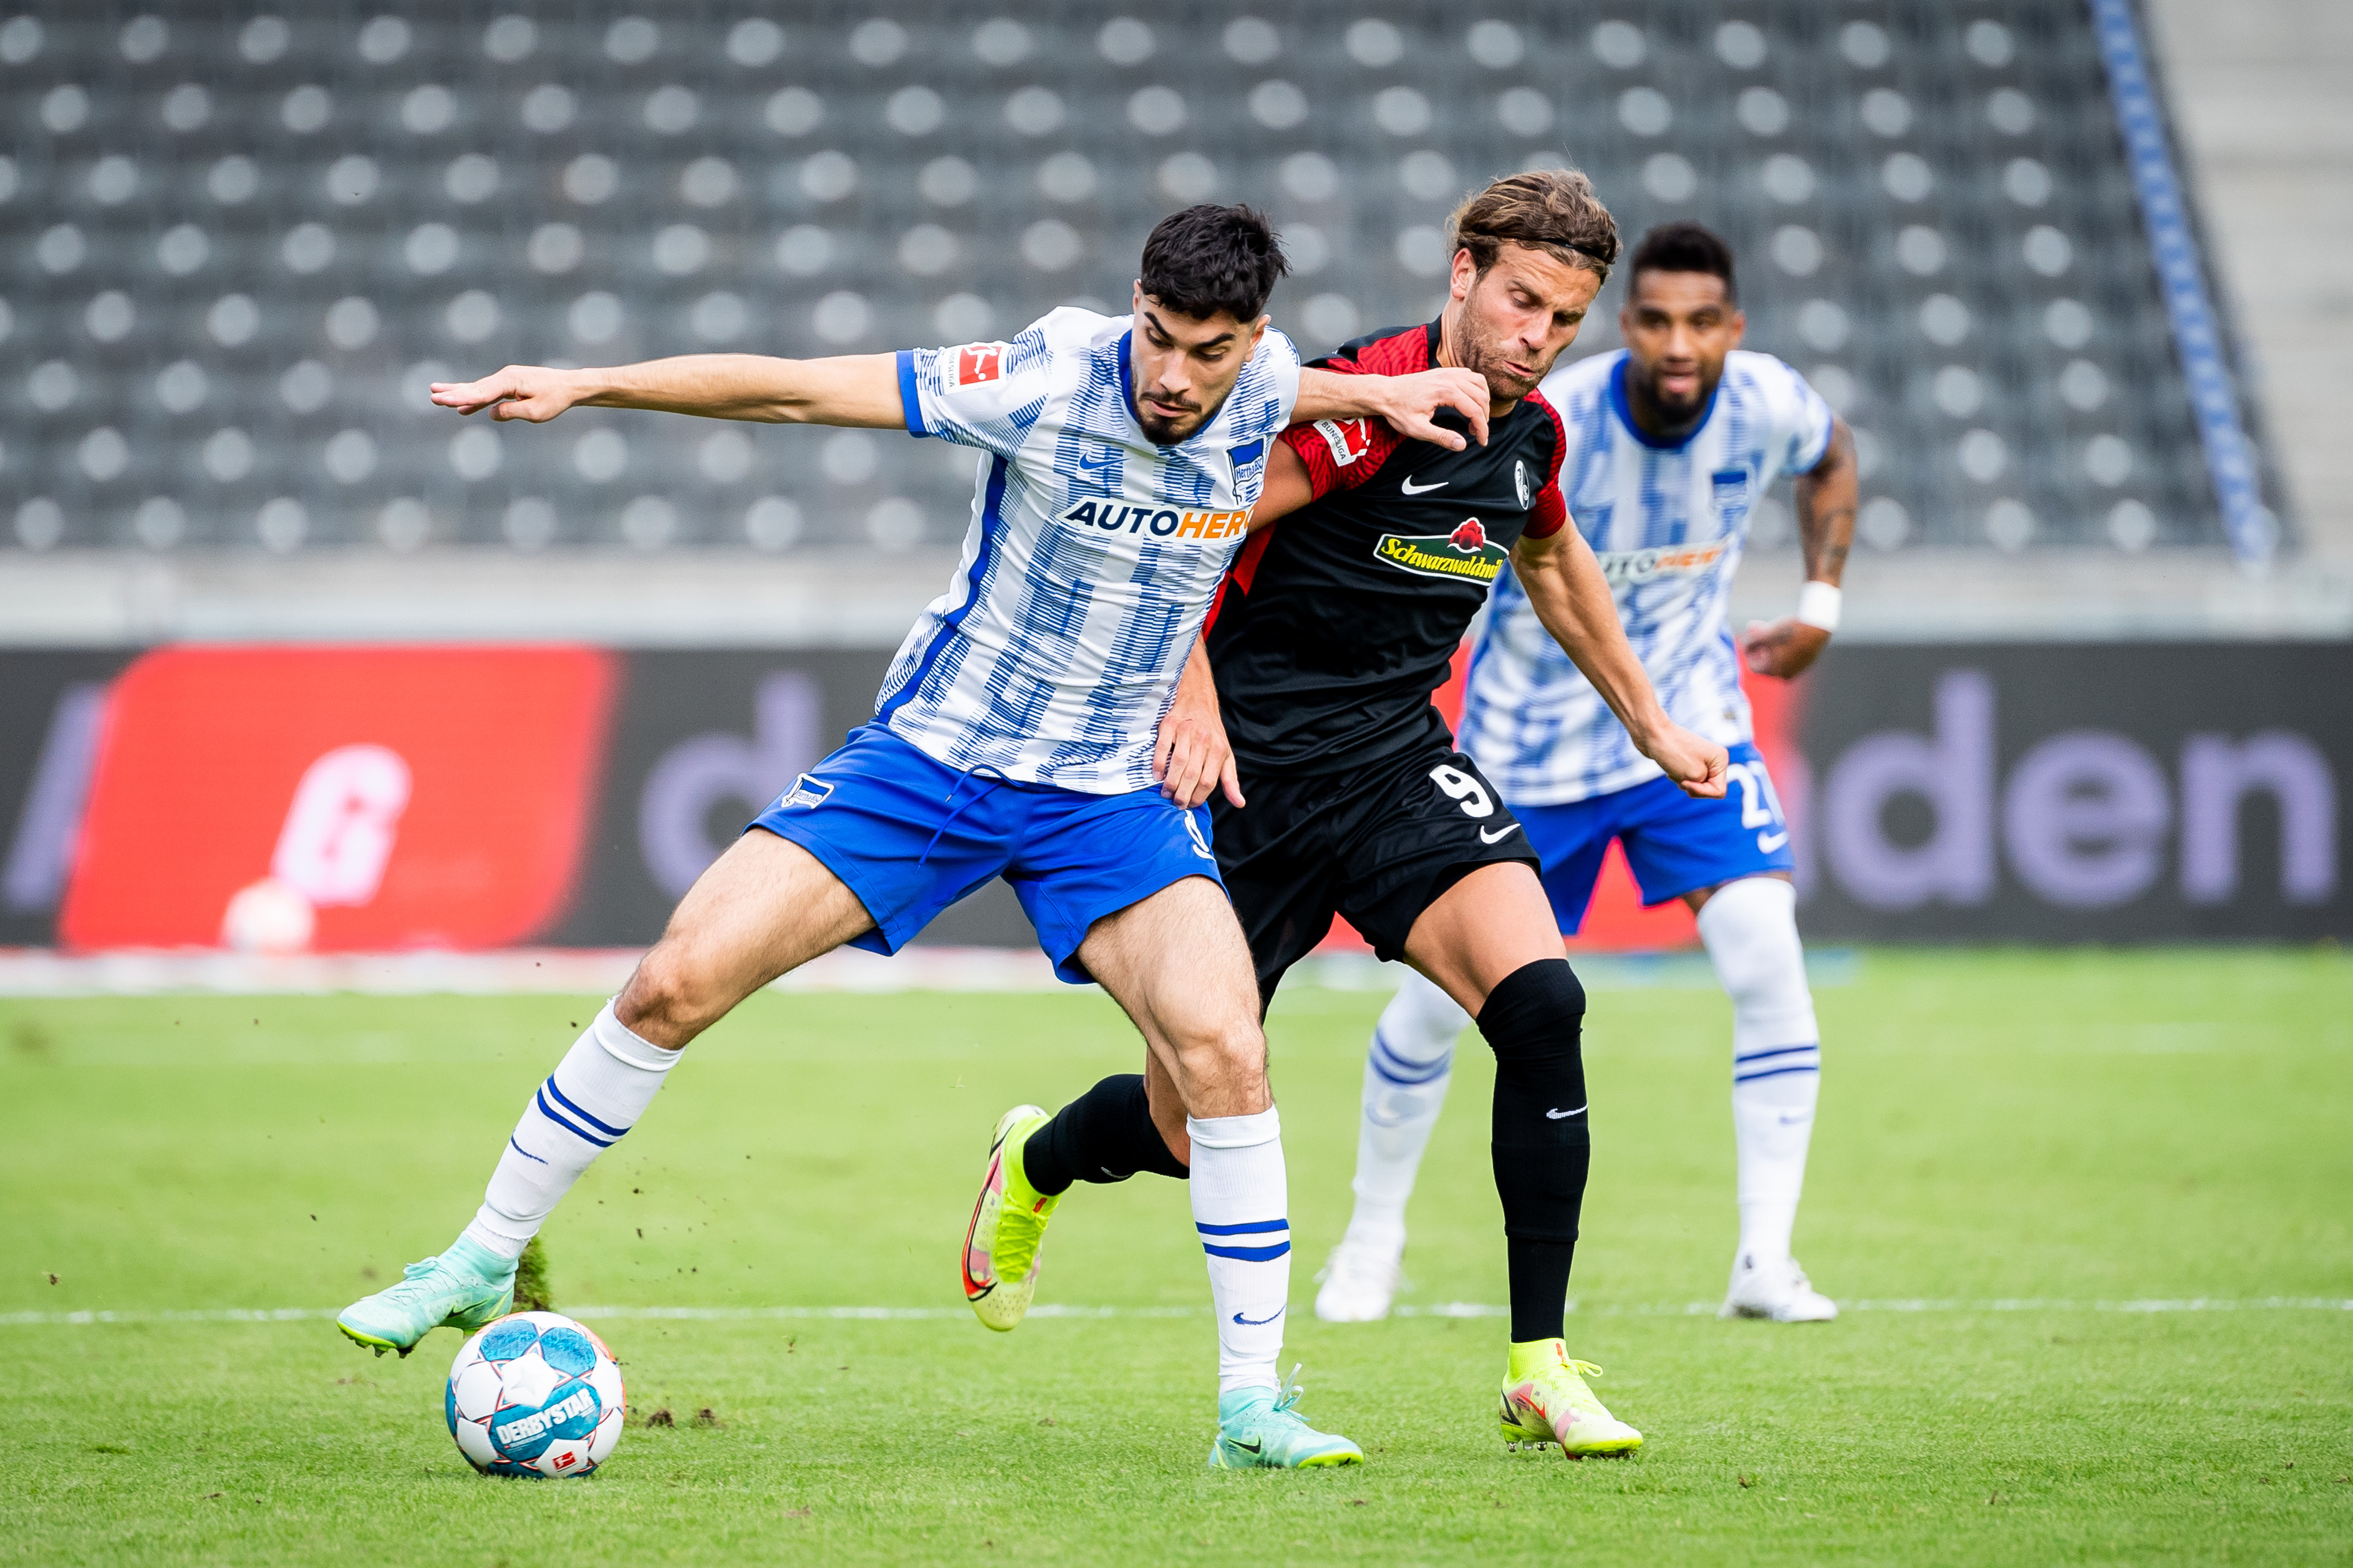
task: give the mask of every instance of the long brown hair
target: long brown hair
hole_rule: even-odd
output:
[[[1543,169],[1500,178],[1460,206],[1450,220],[1454,249],[1468,249],[1481,273],[1492,267],[1506,241],[1544,250],[1564,264],[1594,271],[1605,282],[1620,253],[1620,242],[1614,219],[1600,201],[1588,176],[1576,169]]]

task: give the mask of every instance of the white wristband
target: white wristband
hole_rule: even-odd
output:
[[[1830,633],[1835,633],[1839,624],[1842,596],[1841,589],[1837,586],[1810,578],[1801,587],[1795,620]]]

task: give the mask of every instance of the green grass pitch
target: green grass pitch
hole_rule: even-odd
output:
[[[442,1427],[440,1386],[459,1338],[439,1332],[410,1361],[368,1357],[322,1321],[172,1321],[164,1312],[339,1306],[442,1244],[469,1215],[512,1118],[595,1003],[568,998],[165,998],[0,1002],[0,1561],[53,1563],[1261,1562],[2117,1563],[2353,1562],[2353,1312],[2315,1305],[2353,1297],[2353,966],[2334,953],[2175,951],[2125,954],[1865,954],[1854,980],[1820,992],[1828,1071],[1799,1251],[1822,1287],[1857,1308],[1828,1327],[1726,1323],[1681,1308],[1717,1298],[1732,1247],[1726,1003],[1710,989],[1598,991],[1587,1031],[1597,1148],[1569,1344],[1609,1370],[1599,1391],[1650,1443],[1625,1463],[1504,1454],[1492,1418],[1504,1328],[1496,1319],[1422,1316],[1341,1330],[1311,1319],[1312,1275],[1345,1216],[1359,1060],[1379,994],[1296,989],[1270,1021],[1299,1244],[1288,1353],[1306,1361],[1309,1414],[1365,1444],[1366,1467],[1306,1475],[1208,1473],[1214,1358],[1204,1273],[1180,1189],[1151,1179],[1074,1192],[1049,1239],[1039,1300],[1126,1313],[1038,1319],[1000,1338],[963,1316],[953,1265],[992,1119],[1021,1097],[1055,1105],[1141,1050],[1101,996],[761,996],[696,1046],[643,1126],[579,1187],[547,1233],[557,1307],[952,1308],[912,1320],[616,1317],[596,1320],[624,1361],[635,1412],[673,1411],[675,1427],[632,1426],[604,1472],[585,1482],[495,1482],[469,1471]],[[1472,1036],[1413,1210],[1411,1304],[1503,1299],[1499,1218],[1484,1153],[1489,1059]],[[2116,1310],[2116,1303],[2200,1300],[2229,1309]]]

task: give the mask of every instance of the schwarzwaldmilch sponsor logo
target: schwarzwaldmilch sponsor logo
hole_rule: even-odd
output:
[[[1483,525],[1475,518],[1463,521],[1451,535],[1383,535],[1376,545],[1375,556],[1398,568],[1419,575],[1493,583],[1508,559],[1507,550],[1488,542]]]

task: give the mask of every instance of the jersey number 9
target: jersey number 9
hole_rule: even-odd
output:
[[[1494,804],[1480,781],[1451,765],[1440,765],[1428,775],[1443,793],[1456,801],[1466,815],[1474,819],[1482,819],[1493,814]]]

